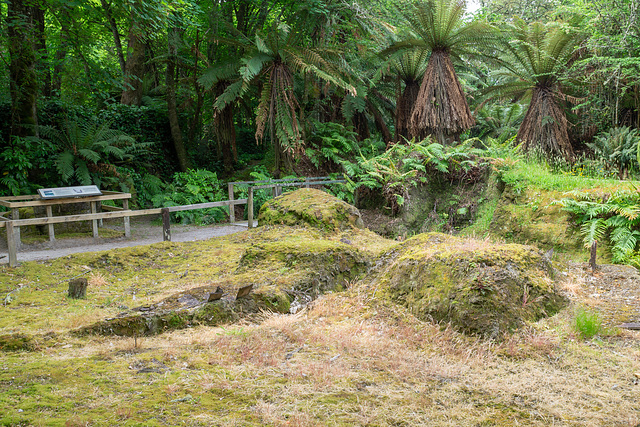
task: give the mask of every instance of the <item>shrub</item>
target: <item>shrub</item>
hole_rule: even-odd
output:
[[[631,170],[638,170],[638,155],[640,136],[640,132],[636,129],[632,129],[628,127],[615,127],[597,136],[592,143],[586,145],[593,150],[596,157],[602,159],[610,170],[617,170],[620,179],[626,178]]]
[[[58,182],[58,177],[54,167],[55,146],[48,141],[31,138],[24,138],[14,137],[5,149],[0,152],[0,169],[2,173],[0,177],[0,196],[28,194],[33,194],[37,188],[44,186],[56,186]],[[33,176],[37,174],[37,180]]]
[[[571,192],[572,198],[566,198],[557,202],[567,211],[571,213],[580,227],[585,247],[589,247],[596,241],[608,240],[612,247],[613,263],[628,263],[634,265],[640,258],[637,249],[640,242],[640,192],[636,189],[632,192],[617,192],[604,200],[597,200],[590,193],[576,192]]]
[[[173,181],[165,188],[163,192],[152,197],[153,207],[167,207],[203,203],[226,200],[226,193],[223,189],[223,184],[218,179],[216,173],[205,170],[195,170],[191,169],[186,172],[179,172],[174,174]],[[183,224],[193,223],[200,224],[207,224],[221,221],[227,217],[227,208],[218,207],[213,208],[193,210],[173,213],[171,217]]]

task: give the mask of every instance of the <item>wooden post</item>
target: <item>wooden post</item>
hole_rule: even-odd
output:
[[[20,228],[19,226],[14,228],[14,237],[15,241],[14,245],[16,251],[20,250],[21,244],[21,239]],[[12,220],[18,220],[19,218],[19,208],[12,208],[12,211],[11,216]]]
[[[51,241],[55,241],[54,226],[54,224],[49,224],[48,226],[48,230],[49,240]],[[46,214],[49,218],[53,217],[52,210],[52,206],[47,204],[46,209]]]
[[[305,188],[310,188],[309,179],[310,178],[305,178]]]
[[[231,224],[235,223],[235,205],[231,204],[229,206],[229,220]],[[230,201],[234,201],[234,185],[232,182],[228,183],[228,196]]]
[[[253,228],[253,187],[249,186],[247,205],[248,215],[248,228]]]
[[[129,238],[131,237],[130,224],[130,217],[128,216],[123,217],[125,237]],[[128,210],[129,208],[128,200],[127,199],[123,199],[123,210]]]
[[[163,241],[171,241],[170,222],[170,212],[168,208],[163,208],[162,211],[163,236]]]
[[[596,259],[597,251],[597,241],[594,241],[591,246],[591,252],[590,257],[589,264],[594,274],[597,269]]]
[[[17,267],[18,264],[17,259],[17,251],[15,235],[15,230],[13,225],[11,221],[7,221],[6,224],[7,241],[9,258],[9,267]]]
[[[99,220],[96,219],[92,220],[92,227],[93,235],[94,239],[99,237],[98,225],[98,221]],[[90,202],[91,209],[91,213],[93,214],[97,213],[97,202],[93,201],[94,202]]]

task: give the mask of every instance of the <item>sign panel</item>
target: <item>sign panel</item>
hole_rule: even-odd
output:
[[[81,197],[96,196],[103,195],[99,188],[95,185],[90,185],[88,186],[66,187],[57,188],[39,189],[38,191],[41,199],[70,198],[77,197]]]

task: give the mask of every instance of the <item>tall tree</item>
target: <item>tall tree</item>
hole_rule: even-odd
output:
[[[9,73],[10,78],[11,110],[11,135],[22,136],[32,134],[37,124],[36,104],[38,92],[37,76],[35,71],[36,63],[36,56],[35,47],[37,42],[36,31],[37,18],[41,13],[40,6],[37,1],[27,0],[13,0],[8,3],[7,18],[8,41],[10,58]]]
[[[428,54],[424,49],[414,49],[416,50],[404,51],[399,55],[394,55],[389,62],[391,73],[395,74],[398,81],[397,97],[395,115],[395,142],[399,142],[404,138],[409,139],[412,137],[409,125],[409,120],[412,114],[420,89],[420,83],[423,78],[426,69]]]
[[[524,150],[539,149],[548,155],[562,156],[570,161],[573,157],[573,149],[569,139],[567,118],[561,103],[569,98],[562,90],[561,81],[566,75],[572,62],[576,57],[576,52],[581,36],[576,27],[568,24],[553,23],[543,24],[538,22],[529,24],[520,19],[515,19],[514,23],[507,27],[502,48],[504,55],[505,76],[508,80],[486,90],[512,100],[526,95],[532,97],[519,130],[517,140],[521,142]]]
[[[168,41],[168,50],[166,72],[166,95],[168,115],[172,137],[176,151],[179,166],[182,171],[186,171],[190,168],[190,163],[185,146],[177,112],[176,97],[176,67],[178,44],[180,37],[179,31],[175,26],[170,26],[167,39]]]
[[[401,11],[410,32],[399,42],[393,44],[386,52],[391,53],[403,49],[422,49],[431,53],[409,123],[412,135],[420,138],[429,135],[435,135],[439,141],[444,143],[456,137],[463,131],[470,128],[475,123],[468,105],[465,94],[459,81],[451,58],[459,59],[461,55],[472,53],[475,46],[490,42],[495,37],[491,27],[479,21],[469,22],[464,18],[465,4],[463,0],[429,0],[414,2]]]
[[[353,91],[355,89],[343,80],[335,64],[330,61],[330,56],[335,56],[336,52],[328,49],[314,49],[306,45],[303,32],[298,28],[292,29],[287,23],[276,21],[265,30],[258,32],[253,40],[239,32],[235,32],[237,39],[224,39],[225,42],[235,44],[245,52],[238,69],[239,79],[227,87],[214,104],[215,109],[222,110],[228,104],[245,95],[251,85],[258,83],[260,87],[260,94],[256,117],[256,141],[262,140],[267,132],[273,145],[276,157],[275,172],[276,176],[280,174],[283,159],[288,159],[302,145],[302,129],[298,115],[300,107],[294,88],[294,77],[296,73],[314,75],[323,80]],[[218,73],[206,73],[201,80],[206,86],[218,81]]]

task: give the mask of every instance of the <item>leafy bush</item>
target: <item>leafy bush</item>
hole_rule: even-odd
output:
[[[507,105],[498,104],[486,105],[479,109],[477,113],[477,122],[473,132],[481,138],[490,137],[499,142],[504,142],[510,139],[511,136],[516,134],[521,123],[526,109],[522,104],[516,103],[511,103]]]
[[[167,207],[228,200],[223,183],[219,181],[216,173],[205,170],[195,170],[191,169],[186,172],[179,172],[174,174],[173,181],[165,188],[163,192],[152,197],[153,207]],[[174,220],[184,224],[192,223],[199,224],[208,224],[224,220],[227,216],[227,209],[221,207],[186,211],[171,213]]]
[[[3,173],[0,177],[0,195],[5,196],[9,195],[34,194],[37,188],[48,185],[53,186],[58,185],[58,178],[54,168],[55,146],[48,141],[31,138],[25,138],[13,137],[8,146],[0,152],[0,169]],[[33,175],[37,175],[37,183],[32,180]]]
[[[55,166],[63,182],[67,184],[77,184],[86,185],[93,184],[103,186],[104,177],[117,177],[115,164],[125,162],[132,159],[134,154],[146,151],[146,145],[137,143],[133,138],[119,131],[111,129],[108,123],[97,124],[93,119],[84,121],[72,121],[66,122],[62,130],[46,126],[39,127],[40,137],[34,139],[43,143],[48,142],[56,147],[60,151],[55,158]]]
[[[352,192],[361,187],[380,190],[383,195],[392,214],[396,214],[407,198],[410,189],[427,180],[427,176],[432,173],[451,174],[461,171],[467,171],[478,164],[473,158],[482,152],[472,147],[474,140],[468,140],[456,146],[444,146],[427,138],[418,142],[414,140],[408,141],[404,144],[395,144],[382,154],[367,158],[361,155],[357,163],[343,164],[347,173],[350,177],[345,185],[347,192]]]
[[[343,162],[345,158],[351,157],[357,152],[358,148],[356,140],[357,134],[339,123],[328,122],[324,123],[318,122],[314,122],[314,127],[309,139],[309,146],[305,149],[305,153],[314,166],[319,167],[327,162],[335,164],[339,164]]]
[[[253,194],[253,199],[254,213],[257,215],[262,205],[267,201],[273,198],[273,189],[261,189],[259,190],[255,190]],[[265,184],[274,179],[265,166],[261,165],[255,165],[250,175],[254,181],[266,181]],[[236,197],[240,199],[248,197],[248,187],[240,187],[236,196]],[[295,191],[298,187],[290,186],[292,187],[283,187],[281,192]],[[294,175],[283,176],[282,179],[293,179],[298,178]],[[244,219],[248,219],[248,212],[245,208]]]

